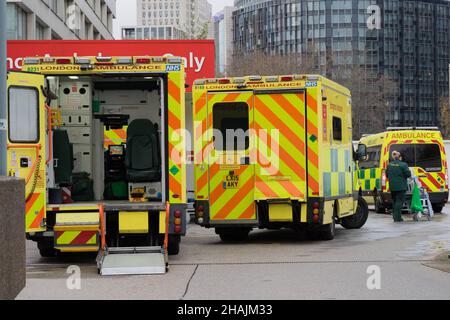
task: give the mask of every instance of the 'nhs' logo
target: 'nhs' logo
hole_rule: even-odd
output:
[[[166,72],[177,72],[181,71],[181,66],[179,65],[167,65],[166,68]]]

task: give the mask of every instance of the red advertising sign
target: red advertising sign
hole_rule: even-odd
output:
[[[215,46],[213,40],[181,40],[133,41],[123,40],[87,41],[76,41],[52,40],[50,41],[8,41],[8,56],[7,60],[8,70],[21,70],[22,62],[24,57],[43,56],[47,55],[54,56],[138,56],[142,55],[157,56],[169,55],[182,57],[185,61],[187,76],[187,82],[191,87],[195,79],[215,77]]]

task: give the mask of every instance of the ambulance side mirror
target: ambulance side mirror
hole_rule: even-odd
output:
[[[367,155],[367,146],[363,144],[359,144],[358,146],[357,153],[357,161],[364,161],[366,159]]]

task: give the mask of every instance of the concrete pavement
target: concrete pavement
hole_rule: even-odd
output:
[[[336,240],[329,242],[307,241],[304,236],[289,230],[275,231],[256,231],[251,234],[249,242],[244,244],[223,244],[212,230],[207,230],[191,225],[187,236],[183,241],[180,255],[171,259],[170,272],[163,276],[136,276],[105,278],[98,276],[93,256],[73,257],[69,260],[41,259],[34,243],[28,243],[28,261],[27,286],[17,299],[206,299],[276,299],[448,299],[450,295],[450,274],[427,266],[434,263],[435,258],[450,250],[450,219],[447,214],[438,216],[431,222],[394,224],[389,216],[372,213],[366,226],[360,230],[345,230],[338,227]],[[69,275],[65,272],[69,265],[79,265],[81,269],[81,290],[68,290],[66,284]],[[381,290],[371,290],[367,289],[367,281],[370,276],[367,271],[370,266],[378,266],[381,272]],[[450,207],[445,211],[450,214]]]

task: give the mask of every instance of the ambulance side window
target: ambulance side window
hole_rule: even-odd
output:
[[[333,140],[337,141],[341,141],[343,140],[342,129],[342,119],[337,117],[333,117]]]
[[[14,143],[35,143],[39,141],[39,94],[36,88],[16,87],[10,87],[8,94],[9,138],[9,140]]]
[[[217,151],[241,151],[249,149],[249,138],[248,134],[249,126],[249,106],[244,102],[234,102],[232,103],[218,103],[213,106],[213,123],[214,129],[217,133],[214,138],[214,146]],[[220,132],[221,136],[219,137],[216,135]]]

